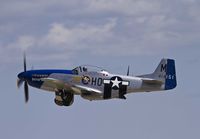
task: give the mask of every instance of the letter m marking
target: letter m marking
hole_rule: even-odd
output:
[[[161,72],[164,72],[162,71],[166,72],[167,64],[161,64]]]

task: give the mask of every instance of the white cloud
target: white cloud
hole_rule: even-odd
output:
[[[150,1],[142,0],[108,0],[110,1],[104,0],[95,0],[97,1],[92,0],[89,2],[88,11],[93,12],[111,12],[125,15],[129,16],[132,15],[136,15],[141,14],[139,15],[146,13],[150,14],[151,13],[157,12],[160,8],[160,3],[156,1],[148,0]]]
[[[99,42],[97,41],[102,41],[111,35],[112,32],[111,31],[114,26],[115,23],[109,23],[102,26],[93,26],[83,25],[73,28],[68,28],[61,24],[55,23],[57,24],[53,24],[51,29],[50,29],[48,34],[46,38],[49,43],[52,43],[56,45],[72,44],[85,41],[94,41]]]
[[[50,27],[47,33],[40,35],[42,36],[28,35],[23,35],[18,37],[15,41],[11,42],[10,42],[3,47],[3,43],[0,46],[2,50],[2,55],[0,56],[3,63],[3,57],[5,57],[5,53],[9,53],[14,57],[19,56],[17,57],[21,57],[23,51],[32,52],[34,56],[32,57],[35,59],[40,60],[38,61],[45,60],[60,61],[60,59],[68,59],[71,57],[76,57],[81,50],[86,50],[89,54],[91,51],[95,51],[97,45],[108,42],[113,38],[113,31],[116,25],[116,20],[114,19],[109,19],[103,25],[87,24],[82,24],[74,25],[73,27],[69,27],[61,23],[53,23]],[[13,58],[9,57],[8,58],[6,62],[9,63],[13,61]],[[41,60],[41,55],[46,55],[42,58]]]
[[[44,0],[38,0],[30,1],[22,0],[18,1],[12,0],[11,1],[3,2],[1,3],[0,12],[0,16],[10,16],[27,17],[34,16],[49,15],[49,16],[53,15],[57,15],[61,14],[77,16],[82,15],[95,15],[105,13],[111,13],[122,14],[127,16],[134,15],[149,14],[158,12],[160,9],[160,1],[154,0],[108,0],[83,0],[85,1],[79,0],[68,1],[64,0],[50,0],[52,1]]]
[[[199,43],[200,32],[198,27],[200,23],[199,8],[199,2],[194,0],[174,1],[142,0],[87,0],[83,1],[79,0],[71,1],[60,0],[58,1],[54,0],[50,2],[46,0],[26,1],[23,0],[19,2],[15,1],[2,2],[0,10],[0,19],[2,23],[0,25],[0,35],[1,61],[12,51],[17,51],[26,49],[38,56],[45,53],[46,58],[47,60],[52,57],[60,59],[74,57],[81,54],[80,50],[88,53],[88,55],[98,55],[102,56],[107,55],[111,55],[115,56],[115,52],[119,56],[136,55],[158,54],[170,49]],[[12,53],[15,57],[18,54]],[[8,60],[13,61],[9,57]],[[66,51],[68,54],[66,57]]]
[[[111,20],[107,23],[103,25],[99,26],[92,25],[88,25],[82,24],[75,27],[70,27],[72,28],[66,27],[63,24],[55,23],[52,25],[47,35],[45,35],[44,39],[43,43],[44,42],[51,45],[56,45],[60,46],[67,45],[72,45],[75,47],[78,45],[86,43],[86,44],[91,43],[100,43],[112,37],[112,31],[115,26],[116,22],[114,19],[112,20]],[[83,46],[85,45],[81,45],[81,47]]]

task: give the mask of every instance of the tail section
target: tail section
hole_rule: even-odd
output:
[[[167,90],[175,88],[177,84],[176,79],[175,61],[172,59],[162,59],[160,63],[156,69],[152,75],[151,73],[152,78],[154,78],[154,79],[162,81],[165,85],[164,89]]]
[[[162,59],[155,71],[151,74],[141,75],[136,77],[147,78],[151,79],[151,83],[152,82],[152,79],[156,81],[153,81],[154,83],[158,83],[158,82],[162,84],[163,84],[163,85],[162,89],[167,90],[169,90],[175,88],[177,84],[176,78],[175,61],[172,59]]]

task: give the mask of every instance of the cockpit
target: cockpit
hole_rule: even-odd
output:
[[[108,75],[108,72],[102,68],[94,66],[86,65],[81,65],[83,66],[79,66],[75,68],[72,70],[73,74],[80,75],[78,74],[89,72],[87,73],[92,72],[101,73],[105,75]]]

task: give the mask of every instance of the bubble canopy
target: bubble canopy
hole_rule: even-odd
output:
[[[77,74],[85,72],[95,72],[100,73],[104,72],[108,73],[107,70],[104,69],[100,67],[91,65],[82,65],[80,66],[79,66],[75,68],[72,70],[74,74]]]

